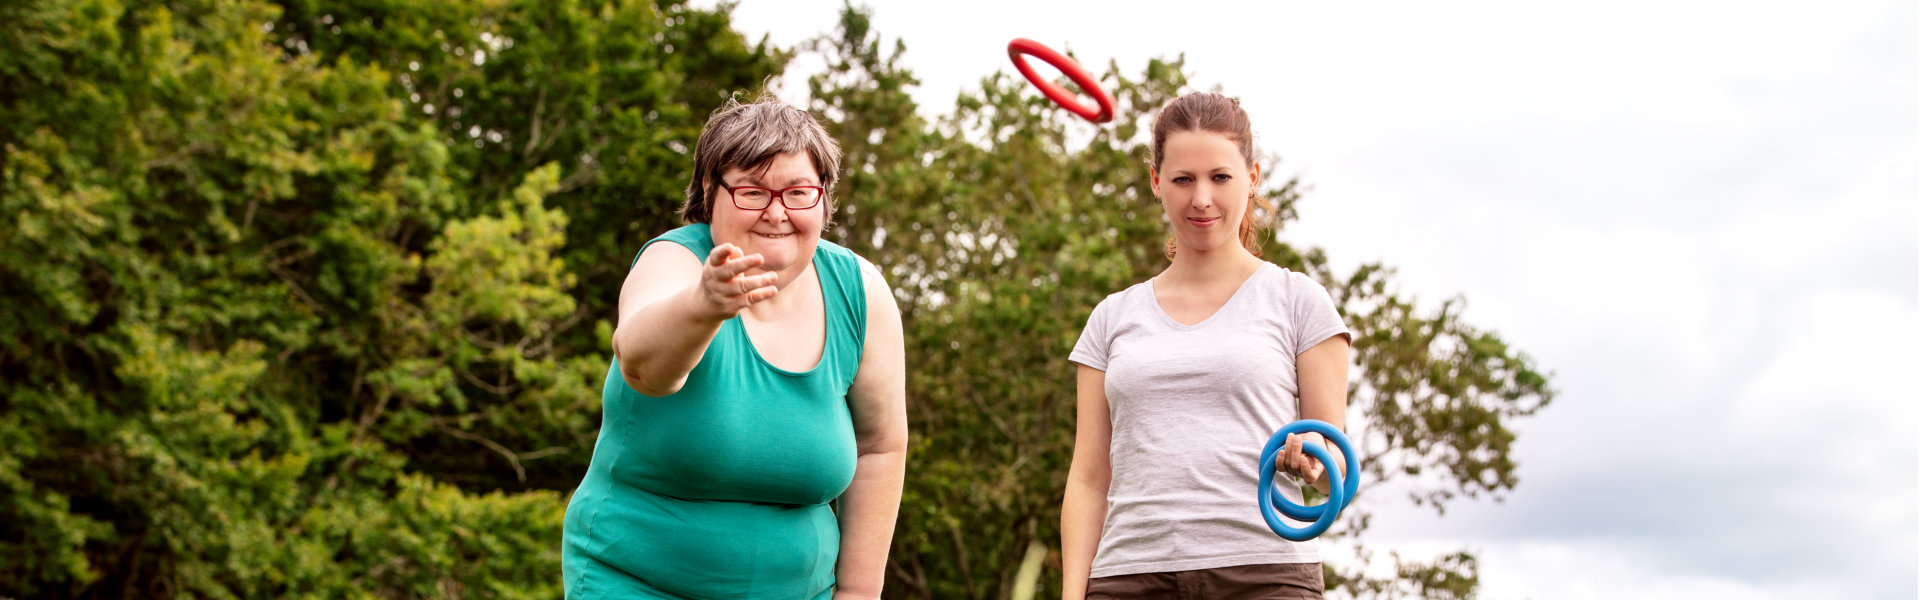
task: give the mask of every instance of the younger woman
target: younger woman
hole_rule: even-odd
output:
[[[1198,93],[1179,97],[1163,109],[1154,124],[1150,176],[1173,232],[1166,251],[1172,264],[1161,274],[1106,298],[1094,311],[1069,359],[1079,364],[1076,444],[1063,506],[1064,598],[1321,598],[1323,582],[1317,541],[1292,542],[1275,535],[1264,522],[1256,502],[1258,456],[1263,444],[1280,426],[1305,417],[1344,426],[1349,336],[1326,290],[1310,278],[1259,259],[1263,228],[1255,207],[1272,208],[1257,192],[1259,179],[1248,118],[1235,100],[1217,94]],[[1304,443],[1324,443],[1316,433],[1289,436],[1279,468],[1325,491],[1324,467],[1300,449]],[[1287,498],[1301,502],[1300,490],[1284,485]]]

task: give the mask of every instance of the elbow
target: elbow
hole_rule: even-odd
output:
[[[854,426],[856,454],[861,457],[872,455],[898,455],[903,461],[908,448],[910,432],[904,408],[904,393],[898,398],[882,403],[877,407],[865,400],[856,400],[856,396],[850,395],[848,400],[870,410],[861,411],[856,406],[856,415],[865,414],[864,418],[856,416]]]
[[[904,423],[899,426],[896,434],[890,437],[889,441],[885,446],[883,451],[888,452],[899,453],[903,458],[910,444],[910,431]]]
[[[649,377],[643,361],[636,358],[620,357],[616,354],[616,364],[622,380],[635,391],[648,397],[664,397],[679,391],[685,384],[684,378],[665,382],[660,377]]]
[[[1099,492],[1104,496],[1105,492],[1110,489],[1111,483],[1110,473],[1086,473],[1077,478],[1070,478],[1070,483],[1077,484],[1085,489]]]
[[[657,398],[669,396],[679,391],[680,386],[658,386],[636,385],[633,380],[629,379],[629,387],[633,388],[639,394],[649,397]]]
[[[654,383],[630,376],[624,376],[629,386],[642,395],[655,398],[669,396],[679,391],[683,386],[684,381],[679,381],[662,384]]]
[[[1075,463],[1070,465],[1067,480],[1068,488],[1079,487],[1084,489],[1098,491],[1104,494],[1111,484],[1111,469],[1104,466],[1088,465]]]
[[[878,455],[897,455],[903,462],[908,444],[908,435],[904,430],[895,435],[888,435],[881,439],[873,440],[869,443],[860,444],[858,452],[859,456]]]

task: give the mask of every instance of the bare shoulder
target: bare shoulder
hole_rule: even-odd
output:
[[[877,282],[882,285],[885,285],[884,273],[873,263],[863,256],[855,253],[853,255],[858,265],[864,281],[870,284]]]
[[[879,308],[881,304],[891,307],[897,312],[890,287],[883,272],[873,263],[862,256],[854,254],[858,264],[862,279],[864,289],[868,298],[869,309]]]
[[[692,250],[681,244],[663,241],[651,244],[640,254],[630,270],[629,277],[639,273],[669,272],[678,271],[698,271],[705,257],[696,256]]]
[[[629,270],[621,286],[618,313],[621,322],[644,306],[696,283],[699,279],[704,259],[695,255],[691,249],[677,243],[665,242],[651,244],[645,248]]]

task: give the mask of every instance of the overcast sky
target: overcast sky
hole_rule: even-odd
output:
[[[872,2],[876,31],[908,43],[904,62],[924,83],[915,95],[928,115],[946,113],[957,93],[995,71],[1012,72],[1003,48],[1015,36],[1070,50],[1098,73],[1111,60],[1136,75],[1149,57],[1185,54],[1195,85],[1243,98],[1262,148],[1311,188],[1285,240],[1325,248],[1339,270],[1376,259],[1398,267],[1402,290],[1427,302],[1464,294],[1469,322],[1498,332],[1555,374],[1556,404],[1520,425],[1521,484],[1505,503],[1459,502],[1443,517],[1379,494],[1368,544],[1418,555],[1467,547],[1480,553],[1485,598],[1916,598],[1920,592],[1920,401],[1920,139],[1920,17],[1913,2],[1403,2],[1098,2],[1070,8],[1031,1],[974,0],[962,3]],[[739,30],[786,47],[834,28],[840,0],[741,0],[734,14]],[[804,95],[804,59],[786,87]]]

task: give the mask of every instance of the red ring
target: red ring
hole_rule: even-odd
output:
[[[1008,54],[1017,69],[1047,97],[1064,108],[1094,123],[1103,123],[1112,120],[1114,112],[1114,103],[1096,80],[1091,77],[1076,63],[1038,42],[1023,38],[1016,38],[1008,44]],[[1098,109],[1090,108],[1078,102],[1076,96],[1037,75],[1024,58],[1023,54],[1033,55],[1057,68],[1098,104]]]

